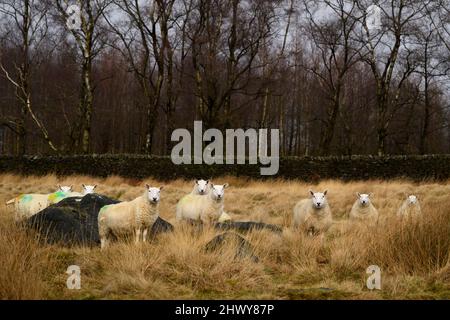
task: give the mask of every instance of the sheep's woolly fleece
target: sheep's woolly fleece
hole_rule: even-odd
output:
[[[192,194],[192,193],[185,196],[177,203],[176,216],[177,220],[187,219],[196,220],[200,220],[205,223],[210,223],[217,222],[223,213],[224,201],[224,191],[228,186],[228,184],[220,185],[214,185],[212,184],[207,196]]]
[[[331,211],[326,198],[327,191],[325,190],[323,193],[310,191],[311,198],[300,200],[294,208],[293,212],[294,226],[303,228],[310,234],[324,233],[330,228],[333,222]]]
[[[109,242],[109,237],[111,233],[117,237],[132,233],[134,231],[136,238],[136,242],[140,242],[140,236],[142,231],[142,240],[145,241],[148,232],[156,221],[159,216],[159,210],[160,192],[161,188],[156,188],[147,186],[146,192],[141,196],[129,202],[123,202],[116,204],[112,204],[102,207],[98,216],[98,226],[102,248],[106,247]]]

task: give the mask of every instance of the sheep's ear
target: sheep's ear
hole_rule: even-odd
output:
[[[209,182],[209,180],[206,180],[206,184],[210,183]]]
[[[309,190],[310,195],[313,196],[314,196],[314,192],[311,190]]]
[[[145,185],[147,189],[150,189],[150,186],[146,183]]]
[[[356,192],[357,197],[360,198],[361,194],[358,192]]]
[[[196,178],[195,183],[198,184],[198,179],[197,180]]]
[[[211,187],[214,188],[214,184],[212,183],[211,182]]]
[[[71,191],[73,189],[73,185],[70,185],[69,189],[70,188]]]
[[[370,197],[373,197],[374,194],[371,192],[367,195]]]
[[[164,187],[165,186],[161,186],[160,185],[159,190],[162,190]]]
[[[93,188],[94,189],[98,186],[96,185],[94,185]]]
[[[58,183],[57,188],[59,190],[61,190],[61,187]]]
[[[326,190],[322,193],[325,195],[327,195],[328,190]]]
[[[227,183],[226,182],[223,186],[224,190],[226,188],[228,188],[229,184]]]
[[[86,188],[84,184],[82,184],[82,187],[85,189]]]

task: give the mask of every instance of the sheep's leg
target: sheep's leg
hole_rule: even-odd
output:
[[[141,231],[140,228],[136,228],[136,237],[135,242],[136,244],[139,243]]]
[[[321,246],[323,246],[325,242],[325,234],[323,233],[321,233],[319,237],[320,237],[320,242]]]
[[[107,240],[106,238],[102,238],[100,239],[101,245],[101,249],[105,249],[107,245]]]
[[[213,218],[212,220],[211,216],[207,215],[202,217],[200,218],[202,219],[200,219],[205,227],[209,227],[213,225]]]
[[[143,231],[143,242],[145,242],[147,237],[148,229],[149,228],[145,228]]]

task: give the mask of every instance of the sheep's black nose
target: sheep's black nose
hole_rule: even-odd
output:
[[[153,198],[153,201],[156,201],[157,199],[158,198]]]

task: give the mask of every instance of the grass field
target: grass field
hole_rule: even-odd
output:
[[[3,174],[0,179],[0,299],[287,299],[450,299],[450,183],[423,182],[419,184],[406,181],[368,181],[344,183],[337,181],[323,181],[315,185],[294,181],[257,181],[228,177],[214,179],[216,183],[228,182],[230,186],[225,195],[225,210],[237,221],[259,221],[283,226],[284,232],[280,235],[265,231],[254,231],[244,236],[253,246],[260,261],[255,262],[249,258],[235,259],[233,244],[217,252],[206,252],[203,247],[219,231],[205,230],[199,234],[186,227],[177,226],[175,219],[175,207],[178,200],[192,189],[193,181],[177,180],[165,183],[149,179],[143,181],[113,177],[104,179],[83,176],[59,177],[52,175],[41,177],[31,177]],[[80,191],[81,183],[98,184],[97,192],[121,200],[130,200],[142,194],[145,181],[154,186],[165,185],[161,195],[160,215],[175,225],[175,233],[161,235],[156,242],[137,245],[133,243],[118,243],[103,251],[98,248],[68,248],[38,244],[33,233],[26,233],[14,224],[12,210],[5,207],[5,201],[21,193],[47,193],[55,190],[55,184],[74,185],[75,191]],[[335,223],[322,244],[319,238],[310,238],[290,228],[293,207],[298,200],[307,197],[309,188],[320,191],[328,188],[328,197]],[[378,208],[382,219],[375,228],[349,223],[347,218],[357,192],[374,192],[373,204]],[[395,219],[395,212],[408,193],[415,193],[421,202],[424,220],[404,224]],[[366,267],[377,264],[381,269],[381,290],[370,291],[366,287]],[[67,267],[74,264],[81,267],[81,290],[66,289]]]

